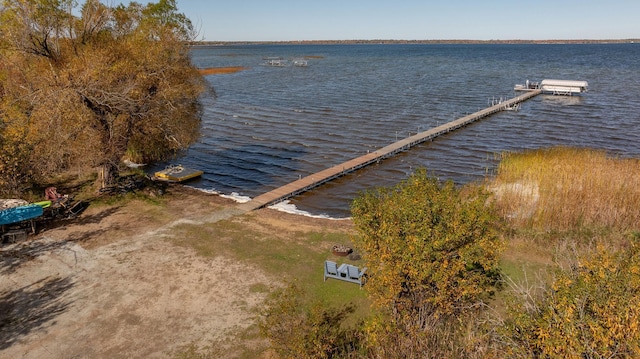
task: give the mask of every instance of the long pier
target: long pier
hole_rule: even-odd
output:
[[[277,203],[285,200],[349,173],[392,156],[398,153],[403,152],[417,145],[465,126],[471,123],[516,105],[540,94],[542,90],[532,90],[524,94],[502,102],[466,116],[398,141],[387,146],[353,159],[307,176],[258,196],[248,202],[237,205],[239,209],[247,212]]]

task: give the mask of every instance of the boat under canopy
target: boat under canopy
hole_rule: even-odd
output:
[[[568,95],[582,93],[587,91],[588,85],[587,81],[561,80],[550,79],[546,79],[541,81],[539,85],[541,90],[546,93],[560,94],[564,94]]]
[[[529,91],[540,90],[544,93],[550,93],[556,95],[569,95],[582,93],[588,91],[588,82],[586,81],[564,80],[546,79],[539,82],[530,82],[528,79],[524,85],[515,85],[514,90],[519,91]]]

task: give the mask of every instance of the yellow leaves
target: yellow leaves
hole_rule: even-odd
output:
[[[144,30],[139,29],[144,16],[136,4],[113,11],[102,5],[85,8],[80,17],[74,17],[67,8],[52,2],[50,7],[42,9],[41,17],[25,19],[25,24],[36,24],[62,14],[71,17],[65,23],[74,24],[77,37],[56,38],[54,53],[13,50],[22,48],[31,33],[1,40],[15,43],[1,49],[3,60],[0,70],[2,78],[0,108],[4,123],[18,123],[16,127],[3,128],[0,135],[12,137],[17,129],[24,129],[27,133],[24,139],[33,150],[27,160],[36,176],[46,177],[72,168],[85,169],[106,163],[117,164],[127,151],[138,154],[144,161],[161,159],[191,144],[198,138],[200,109],[197,102],[199,95],[204,89],[204,81],[191,63],[185,43],[169,32],[163,34],[165,42],[146,36],[155,30],[159,34],[163,29],[154,29],[154,23],[146,24]],[[0,22],[3,28],[24,31],[45,31],[53,29],[23,26],[23,22]],[[168,16],[177,16],[174,9],[166,8]],[[16,6],[29,6],[30,2],[22,3],[12,2]],[[24,16],[34,15],[30,12],[23,12]],[[27,44],[27,46],[40,46],[44,44]],[[3,36],[9,33],[0,31]]]
[[[493,283],[488,273],[498,265],[498,254],[503,246],[493,227],[494,217],[485,204],[487,195],[478,188],[467,190],[463,196],[453,183],[440,184],[437,180],[428,176],[425,170],[419,170],[411,177],[394,188],[368,192],[356,199],[352,207],[354,222],[360,234],[354,243],[365,252],[371,276],[366,288],[378,305],[392,305],[398,319],[414,311],[427,311],[425,315],[444,316],[459,314],[489,291]]]
[[[538,338],[543,341],[547,340],[550,338],[550,334],[547,328],[538,327],[535,331]]]
[[[640,263],[640,253],[636,243],[632,243],[629,248],[617,251],[600,246],[596,251],[581,258],[578,266],[566,271],[558,271],[549,291],[545,295],[537,304],[539,310],[515,318],[516,327],[521,332],[531,332],[535,334],[531,337],[521,337],[526,346],[535,348],[540,352],[550,356],[574,357],[579,358],[586,355],[590,357],[609,357],[614,356],[639,357],[638,344],[640,340],[638,317],[640,313],[640,277],[633,268]]]

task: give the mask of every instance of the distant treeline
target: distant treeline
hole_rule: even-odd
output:
[[[620,39],[598,40],[581,39],[565,40],[471,40],[385,40],[380,39],[376,40],[309,40],[287,41],[194,41],[191,45],[198,46],[212,46],[235,45],[268,44],[367,44],[588,44],[611,43],[640,43],[640,39]]]

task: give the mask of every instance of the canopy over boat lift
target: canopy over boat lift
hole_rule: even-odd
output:
[[[556,95],[570,95],[583,93],[588,91],[588,82],[586,81],[564,80],[546,79],[539,82],[534,82],[526,81],[525,85],[515,85],[514,91],[525,91],[540,90],[544,93],[548,93]]]

